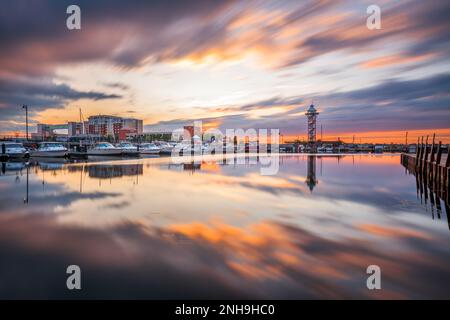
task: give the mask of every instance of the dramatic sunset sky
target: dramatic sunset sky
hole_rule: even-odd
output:
[[[363,141],[404,141],[405,131],[409,131],[412,143],[419,134],[436,132],[444,142],[450,142],[450,0],[418,1],[344,1],[340,0],[292,1],[227,1],[223,0],[99,1],[19,1],[7,0],[0,3],[0,134],[23,133],[25,119],[21,104],[29,104],[32,133],[37,122],[59,123],[78,120],[78,108],[82,109],[85,118],[96,113],[144,118],[145,131],[170,130],[197,120],[221,128],[278,128],[285,137],[306,137],[305,109],[313,100],[320,112],[319,125],[323,126],[324,138],[340,138],[350,140],[353,134]],[[380,5],[382,12],[382,30],[368,30],[366,26],[366,8],[372,4]],[[81,30],[67,30],[66,25],[66,7],[75,3],[81,7]]]

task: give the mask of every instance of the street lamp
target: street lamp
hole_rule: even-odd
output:
[[[27,105],[23,105],[22,108],[25,109],[26,121],[26,139],[28,142],[28,107]]]

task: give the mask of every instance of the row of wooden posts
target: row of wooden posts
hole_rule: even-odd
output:
[[[450,166],[450,158],[448,154],[444,164],[442,160],[443,148],[441,140],[437,145],[435,139],[435,134],[433,134],[431,149],[428,144],[429,136],[426,136],[425,143],[424,142],[424,137],[418,138],[418,141],[416,151],[415,164],[416,172],[418,173],[429,182],[435,182],[440,185],[442,180],[442,187],[448,187],[448,173]]]

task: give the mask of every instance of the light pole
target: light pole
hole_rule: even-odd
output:
[[[22,108],[25,109],[26,121],[26,139],[28,142],[28,107],[27,105],[23,105]]]

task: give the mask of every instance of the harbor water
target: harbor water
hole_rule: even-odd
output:
[[[33,160],[28,164],[17,162],[3,163],[0,178],[0,298],[206,298],[269,298],[282,299],[318,298],[393,299],[416,298],[450,298],[450,257],[449,209],[445,201],[430,193],[426,199],[418,191],[415,178],[401,166],[399,154],[326,156],[290,155],[280,155],[278,174],[261,176],[258,163],[231,158],[223,162],[215,159],[194,163],[189,162],[173,164],[169,157],[110,161],[67,163],[63,160]],[[66,286],[68,265],[77,265],[81,268],[82,289],[70,291]],[[381,271],[381,290],[368,290],[366,268],[371,265],[379,266]]]

